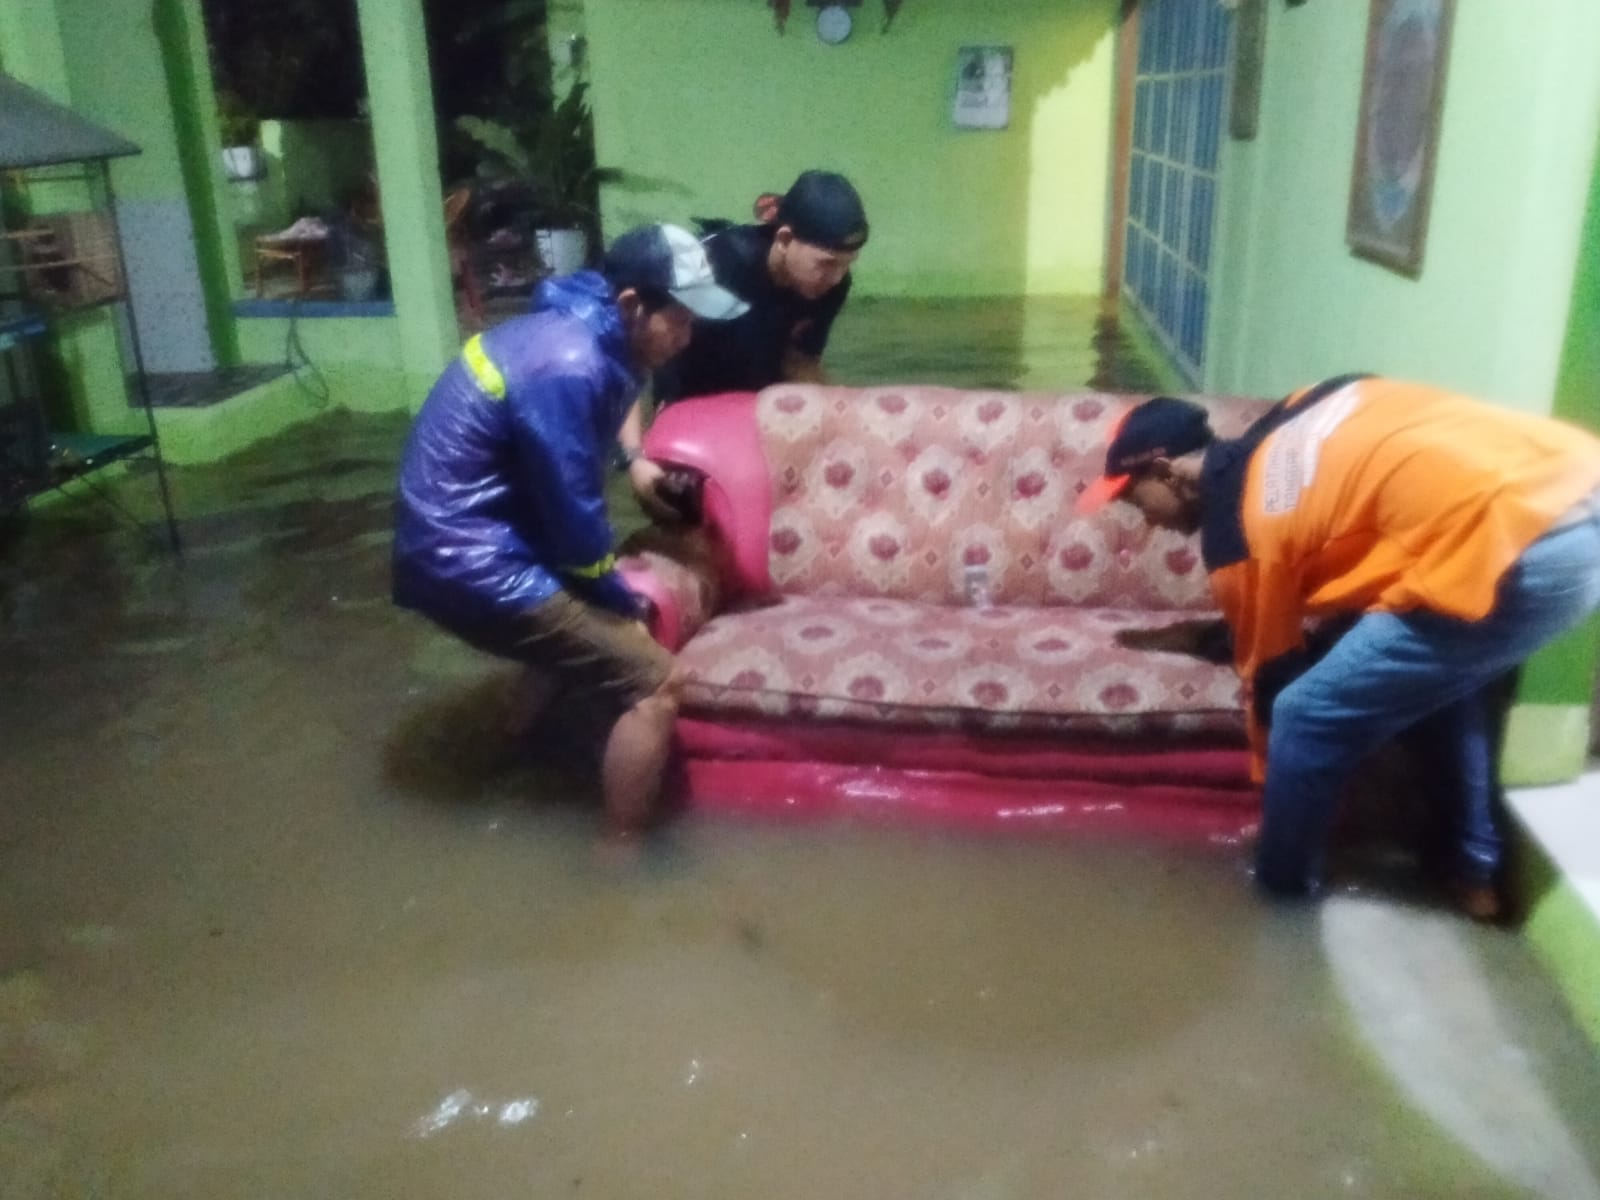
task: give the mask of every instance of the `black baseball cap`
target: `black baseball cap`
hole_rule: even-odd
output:
[[[1136,470],[1159,458],[1176,458],[1204,448],[1214,440],[1206,408],[1192,401],[1166,396],[1157,396],[1130,409],[1114,428],[1107,450],[1104,475],[1092,483],[1079,497],[1076,509],[1081,513],[1093,513],[1119,497],[1130,484]]]
[[[807,170],[800,175],[779,202],[776,224],[791,228],[800,241],[830,250],[847,252],[859,250],[867,241],[869,228],[863,204],[854,186],[843,175],[819,170]]]
[[[748,304],[716,283],[712,267],[701,243],[689,231],[671,224],[654,224],[633,229],[615,239],[604,258],[602,273],[614,289],[644,289],[667,294],[703,319],[717,321],[734,319],[748,311]]]

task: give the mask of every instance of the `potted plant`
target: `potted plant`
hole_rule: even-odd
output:
[[[218,95],[219,129],[222,145],[222,160],[226,178],[233,182],[254,181],[266,177],[265,159],[259,144],[260,120],[246,109],[235,93],[223,92]]]
[[[526,185],[530,198],[530,217],[544,268],[559,275],[582,267],[588,260],[590,246],[598,239],[598,186],[621,176],[619,172],[596,166],[592,117],[587,101],[587,83],[578,80],[561,101],[517,126],[478,117],[460,117],[456,126],[477,145],[481,154],[479,172],[491,180],[513,178]]]

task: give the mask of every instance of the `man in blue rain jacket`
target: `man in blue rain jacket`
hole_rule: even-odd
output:
[[[607,830],[622,836],[640,830],[655,809],[677,707],[670,655],[647,635],[636,599],[616,572],[604,495],[606,469],[620,428],[645,379],[688,345],[692,318],[729,319],[744,311],[740,300],[716,285],[704,251],[691,233],[659,224],[632,231],[615,240],[600,271],[582,271],[542,283],[532,312],[472,338],[434,386],[417,417],[402,461],[394,552],[394,597],[480,649],[527,663],[548,686],[597,703],[610,727],[600,758]]]

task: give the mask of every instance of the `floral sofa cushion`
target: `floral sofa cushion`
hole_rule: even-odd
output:
[[[1124,650],[1113,641],[1117,629],[1156,623],[1147,615],[1121,608],[955,607],[880,597],[790,596],[769,605],[719,614],[687,643],[678,660],[687,677],[685,715],[759,715],[793,721],[854,721],[902,727],[1121,737],[1243,737],[1238,680],[1231,670],[1182,656]]]
[[[1119,504],[1089,519],[1075,514],[1076,497],[1101,471],[1111,428],[1138,398],[1092,393],[1067,396],[963,391],[917,386],[857,389],[785,385],[767,389],[757,400],[757,419],[769,469],[773,510],[769,538],[769,568],[774,587],[785,594],[874,596],[942,603],[962,602],[969,567],[984,567],[990,596],[1001,605],[1104,607],[1169,611],[1211,609],[1208,585],[1192,542],[1170,532],[1146,530],[1133,510]],[[1224,437],[1238,432],[1263,409],[1258,401],[1218,401],[1213,421]]]

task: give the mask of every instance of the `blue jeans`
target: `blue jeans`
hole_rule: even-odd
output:
[[[1459,809],[1454,815],[1461,869],[1475,879],[1488,880],[1500,866],[1502,843],[1498,806],[1496,724],[1485,698],[1495,682],[1545,644],[1578,624],[1600,604],[1600,516],[1591,515],[1551,531],[1531,545],[1502,578],[1493,610],[1481,621],[1467,622],[1426,611],[1366,614],[1310,670],[1284,689],[1273,704],[1256,878],[1267,891],[1292,895],[1312,894],[1319,888],[1325,845],[1340,797],[1360,761],[1378,745],[1420,724],[1444,766],[1441,782],[1455,792]]]

